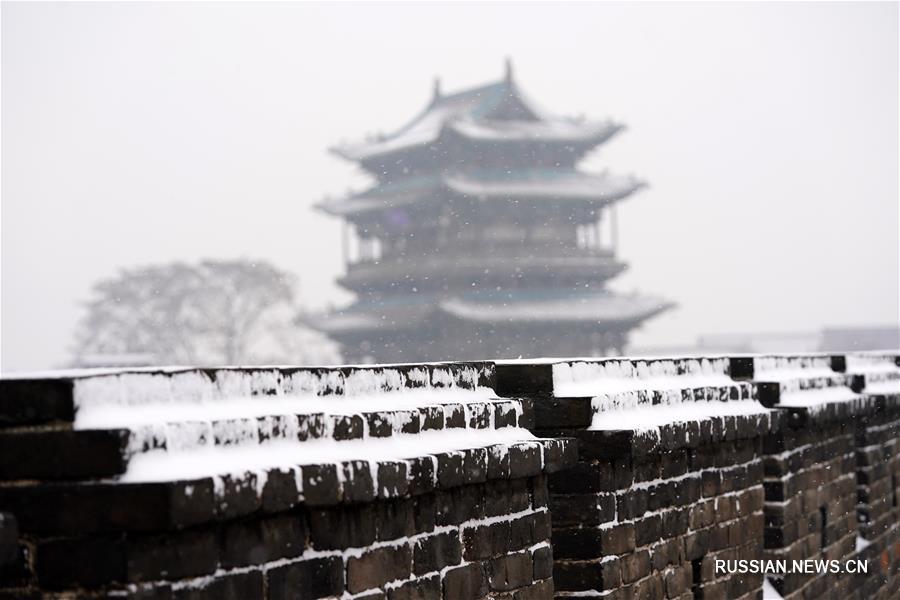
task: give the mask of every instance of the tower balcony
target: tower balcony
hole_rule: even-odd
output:
[[[483,286],[520,287],[539,283],[598,287],[628,268],[625,263],[616,259],[612,251],[598,248],[573,248],[562,254],[557,249],[554,253],[533,251],[525,253],[522,248],[505,248],[501,246],[476,255],[445,252],[422,256],[409,252],[405,255],[360,262],[349,265],[347,274],[339,280],[340,285],[357,293],[377,292],[395,293],[442,290],[453,291],[466,291]]]

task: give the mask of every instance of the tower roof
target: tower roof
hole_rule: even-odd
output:
[[[474,141],[568,143],[592,146],[602,143],[623,129],[622,125],[609,120],[595,121],[555,116],[544,112],[525,96],[513,80],[509,63],[503,80],[448,95],[441,95],[439,83],[435,83],[433,99],[429,105],[409,123],[389,135],[382,135],[355,143],[342,144],[331,148],[333,152],[349,160],[364,162],[397,152],[427,146],[434,143],[446,132]]]
[[[420,327],[423,323],[438,316],[451,317],[465,322],[502,324],[533,323],[582,323],[586,326],[608,327],[613,326],[632,327],[647,319],[674,307],[673,303],[658,297],[632,294],[622,295],[607,291],[573,294],[569,291],[554,291],[538,290],[533,292],[521,291],[511,294],[478,292],[450,297],[407,297],[402,301],[370,303],[361,301],[344,310],[309,320],[311,326],[328,334],[359,333],[367,331],[390,331]]]
[[[343,198],[326,200],[316,205],[320,210],[334,215],[345,216],[433,201],[441,197],[438,191],[445,190],[462,197],[474,198],[482,201],[535,198],[542,200],[551,199],[572,202],[585,202],[597,205],[607,204],[623,199],[646,185],[643,181],[631,176],[621,176],[604,173],[596,175],[582,173],[577,171],[530,171],[507,173],[495,173],[487,171],[482,173],[462,172],[425,176],[390,184],[379,184],[363,192]]]

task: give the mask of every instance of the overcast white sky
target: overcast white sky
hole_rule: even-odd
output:
[[[652,185],[619,207],[620,253],[632,267],[613,287],[662,294],[680,303],[680,309],[650,322],[632,338],[637,346],[691,343],[699,333],[811,331],[826,325],[896,324],[898,317],[898,15],[897,3],[576,4],[274,4],[2,3],[2,370],[41,368],[62,364],[90,285],[122,267],[179,259],[262,257],[299,275],[304,304],[314,308],[349,300],[333,283],[341,268],[339,222],[310,208],[315,201],[367,183],[352,166],[325,152],[334,142],[400,126],[428,102],[435,74],[446,92],[499,78],[505,55],[514,59],[516,78],[526,93],[552,112],[621,119],[630,129],[600,149],[583,167],[637,174]]]

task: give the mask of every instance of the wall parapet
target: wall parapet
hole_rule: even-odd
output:
[[[530,402],[495,397],[492,363],[459,364],[323,369],[177,369],[65,374],[42,378],[5,379],[0,382],[0,511],[14,515],[20,547],[0,586],[19,594],[47,592],[167,598],[220,598],[400,594],[419,589],[453,599],[466,590],[479,592],[552,589],[545,475],[575,462],[571,440],[539,439],[529,432],[532,414]],[[482,550],[480,543],[493,530],[506,530],[509,542]]]
[[[184,368],[70,372],[0,380],[0,542],[0,598],[67,594],[153,598],[343,597],[348,598],[541,598],[577,596],[703,599],[781,597],[887,598],[898,593],[900,561],[900,359],[897,353],[638,359],[627,358],[446,363],[324,368]],[[720,561],[859,558],[872,568],[867,575],[726,572],[715,567]]]

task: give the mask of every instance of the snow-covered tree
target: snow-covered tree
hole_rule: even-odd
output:
[[[116,364],[120,357],[140,357],[130,360],[147,364],[293,364],[334,361],[337,357],[333,346],[316,334],[296,325],[297,309],[294,277],[264,261],[234,260],[209,261],[197,264],[175,263],[126,269],[94,286],[76,337],[74,348],[77,364]]]

